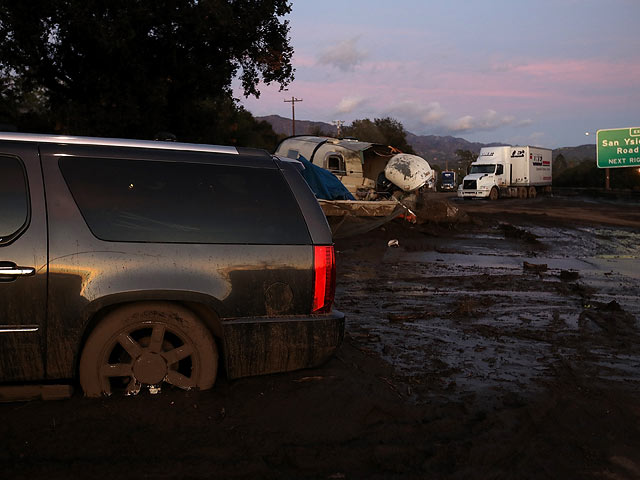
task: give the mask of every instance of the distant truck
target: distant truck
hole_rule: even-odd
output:
[[[529,146],[500,146],[482,148],[476,161],[471,164],[469,174],[465,176],[458,189],[458,197],[465,198],[487,198],[494,200],[502,197],[535,198],[538,193],[550,193],[552,182],[552,151],[548,149]]]
[[[441,176],[441,185],[440,187],[442,191],[452,190],[456,189],[456,172],[452,171],[442,171]]]

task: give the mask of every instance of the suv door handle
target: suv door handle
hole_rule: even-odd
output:
[[[3,261],[4,265],[0,265],[0,277],[7,276],[30,276],[35,274],[35,268],[31,267],[27,267],[17,266],[14,264],[8,264]]]

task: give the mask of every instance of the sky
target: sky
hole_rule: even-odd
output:
[[[278,85],[262,85],[260,99],[244,97],[236,82],[235,95],[254,116],[277,114],[291,119],[291,104],[283,101],[296,96],[296,119],[330,122],[340,120],[350,124],[354,119],[389,117],[399,120],[409,132],[420,135],[450,135],[471,141],[540,146],[550,148],[595,143],[595,132],[599,129],[640,126],[640,0],[321,0],[294,0],[291,14],[283,18],[289,21],[295,79],[283,92]]]

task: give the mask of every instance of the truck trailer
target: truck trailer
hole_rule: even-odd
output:
[[[552,182],[552,153],[550,149],[528,146],[498,146],[482,148],[476,161],[471,164],[469,174],[465,176],[458,189],[458,196],[464,199],[473,198],[488,198],[492,200],[505,197],[534,198],[540,193],[550,193]]]

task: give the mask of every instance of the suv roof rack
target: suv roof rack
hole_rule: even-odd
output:
[[[120,147],[147,148],[167,150],[184,150],[202,152],[232,154],[238,154],[238,150],[234,147],[202,144],[184,143],[169,141],[141,140],[110,138],[56,135],[8,132],[0,132],[0,140],[65,144],[113,146]]]

